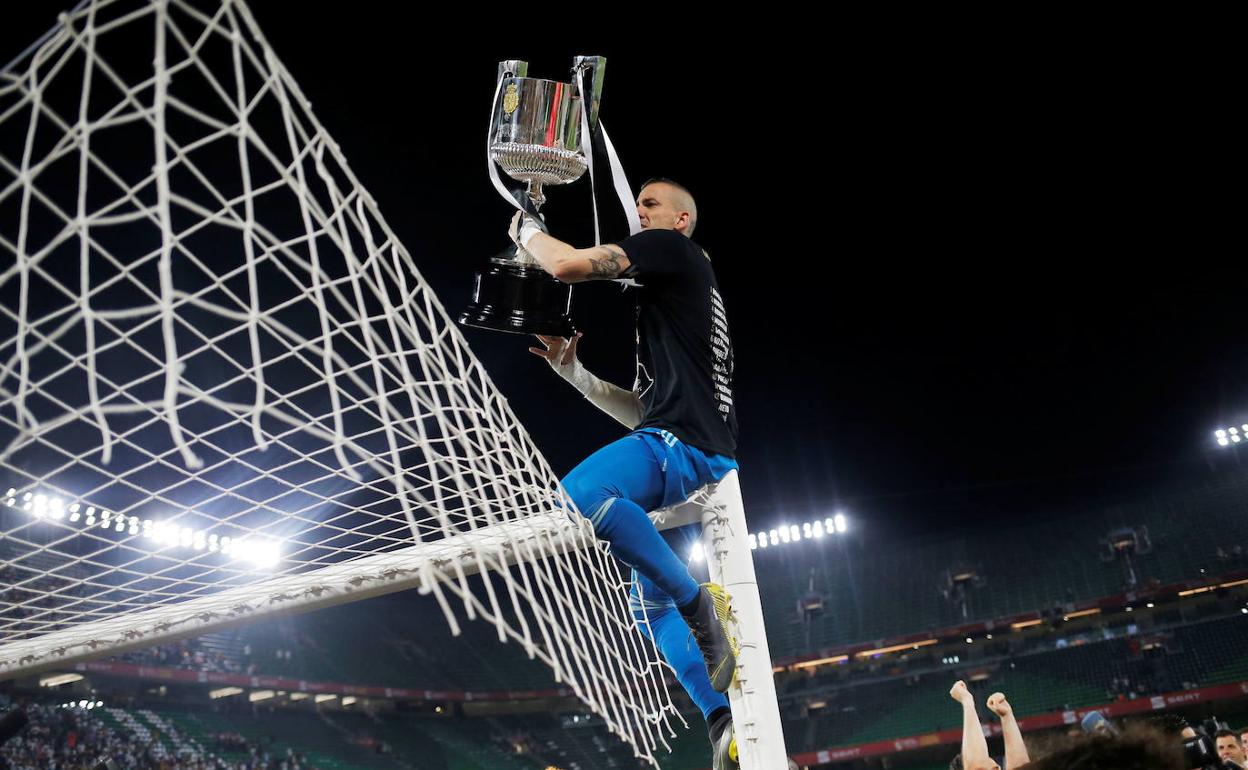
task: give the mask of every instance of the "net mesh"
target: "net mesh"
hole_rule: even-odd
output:
[[[240,1],[99,0],[66,13],[54,33],[0,74],[0,491],[0,561],[0,676],[136,646],[180,628],[256,617],[391,579],[436,594],[453,631],[459,616],[484,618],[544,662],[645,759],[671,732],[672,708],[656,652],[636,634],[617,565],[563,496],[558,481],[390,229]]]

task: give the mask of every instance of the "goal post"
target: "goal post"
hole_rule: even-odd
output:
[[[735,629],[740,651],[734,683],[728,692],[743,770],[758,770],[787,767],[787,755],[759,588],[750,546],[738,471],[733,470],[718,482],[702,487],[686,502],[652,514],[657,527],[664,529],[702,522],[702,547],[709,569],[710,579],[723,586],[731,597],[733,610],[737,620]]]

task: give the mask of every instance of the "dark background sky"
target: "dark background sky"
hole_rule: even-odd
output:
[[[914,536],[1060,514],[1210,478],[1230,457],[1211,450],[1210,431],[1222,423],[1248,420],[1247,294],[1242,239],[1229,237],[1243,204],[1222,188],[1244,175],[1232,100],[1220,92],[1218,46],[1183,48],[1086,33],[930,33],[919,18],[840,26],[818,19],[717,19],[716,34],[670,32],[654,7],[617,20],[630,43],[577,34],[573,19],[545,37],[519,11],[457,23],[407,16],[387,2],[346,4],[254,2],[260,26],[452,315],[468,301],[473,271],[506,243],[507,208],[487,182],[483,146],[497,60],[527,57],[533,76],[563,78],[575,53],[608,56],[602,112],[632,182],[666,174],[691,187],[702,211],[696,239],[712,253],[729,313],[736,353],[743,484],[752,527],[799,522],[843,509],[861,532]],[[621,432],[526,351],[526,339],[469,330],[471,343],[558,473]],[[573,303],[588,367],[622,385],[632,382],[632,299],[613,285],[578,286]],[[547,212],[554,233],[580,246],[590,242],[588,185],[549,192]],[[56,3],[6,16],[0,28],[0,65],[55,22]],[[622,236],[623,222],[601,186],[608,235]]]

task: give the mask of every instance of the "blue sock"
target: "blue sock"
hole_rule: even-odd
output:
[[[687,623],[670,602],[666,609],[648,610],[649,628],[642,622],[642,611],[634,610],[634,616],[643,632],[654,641],[666,661],[675,672],[678,680],[702,713],[709,723],[711,714],[717,710],[729,708],[727,695],[714,691],[704,661]]]

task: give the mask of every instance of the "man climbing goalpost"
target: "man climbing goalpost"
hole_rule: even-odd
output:
[[[698,488],[719,480],[736,467],[737,424],[732,394],[733,356],[726,315],[709,256],[691,240],[697,220],[697,206],[688,189],[669,179],[654,179],[642,186],[636,203],[642,231],[618,243],[578,250],[541,231],[536,222],[518,213],[511,227],[512,238],[556,278],[569,283],[591,280],[633,279],[637,286],[637,379],[629,391],[604,382],[585,369],[575,355],[580,333],[571,339],[539,336],[544,348],[530,348],[598,407],[632,430],[627,436],[598,450],[563,478],[565,490],[618,557],[633,569],[630,605],[642,629],[650,635],[707,721],[716,770],[739,767],[731,710],[725,694],[734,678],[737,646],[730,633],[731,599],[720,585],[709,583],[699,587],[684,564],[652,524],[646,513],[683,502]],[[698,523],[674,531],[677,539],[691,540]]]

